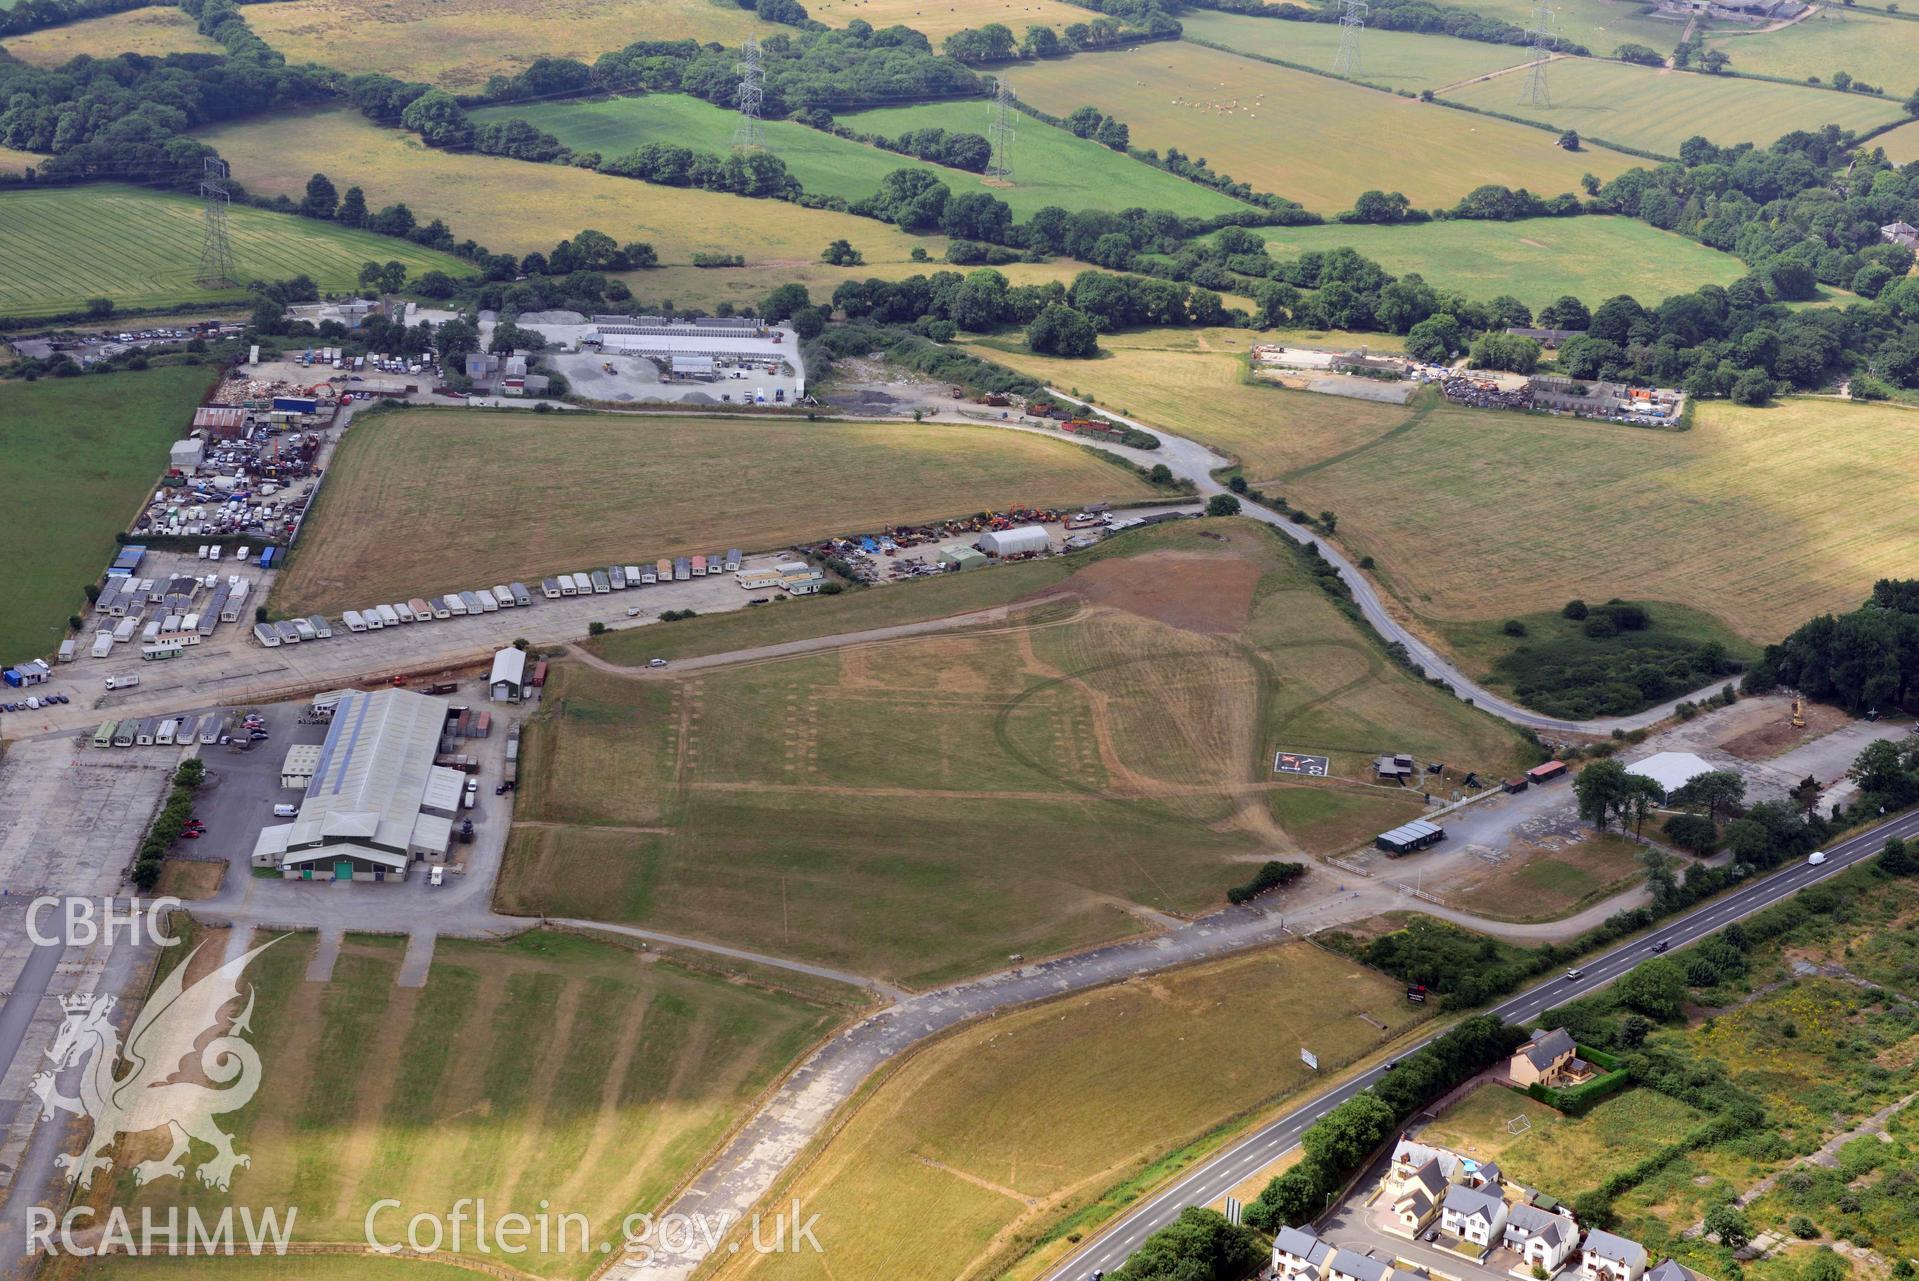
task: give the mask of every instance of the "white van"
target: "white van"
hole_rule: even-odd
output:
[[[1808,865],[1815,866],[1820,866],[1827,862],[1827,854],[1822,851],[1814,851],[1809,856],[1807,860]]]
[[[298,813],[298,807],[288,803],[278,803],[273,806],[273,813],[274,817],[289,818],[296,817]]]
[[[445,866],[436,864],[429,869],[429,885],[435,887],[443,886],[445,878]]]

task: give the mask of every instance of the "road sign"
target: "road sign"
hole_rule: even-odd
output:
[[[1274,766],[1275,772],[1325,778],[1329,773],[1329,758],[1323,755],[1310,755],[1280,751],[1276,756]]]
[[[1300,1052],[1301,1059],[1306,1065],[1315,1070],[1319,1069],[1319,1062],[1315,1054],[1302,1045]]]

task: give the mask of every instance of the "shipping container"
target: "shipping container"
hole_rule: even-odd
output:
[[[400,619],[398,613],[391,604],[382,604],[375,607],[383,627],[395,627],[399,625]]]
[[[589,574],[593,593],[598,594],[606,594],[610,592],[610,581],[605,571],[597,570]]]
[[[350,633],[362,633],[368,630],[367,626],[361,614],[355,610],[350,609],[343,611],[342,621]]]
[[[559,580],[553,576],[542,579],[542,594],[550,599],[560,598],[563,594]]]

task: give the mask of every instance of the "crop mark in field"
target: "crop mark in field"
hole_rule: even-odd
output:
[[[1402,437],[1424,422],[1439,402],[1437,398],[1429,395],[1413,411],[1406,421],[1378,436],[1348,449],[1282,474],[1279,481],[1290,482],[1350,460]]]
[[[340,1158],[342,1174],[333,1217],[348,1220],[364,1202],[359,1193],[376,1157],[376,1139],[400,1074],[396,1072],[381,1072],[365,1082],[359,1094],[353,1124],[348,1127]],[[403,1064],[406,1041],[416,1017],[421,988],[392,988],[371,1049],[372,1063]]]
[[[1039,1199],[954,1167],[922,1153],[914,1153],[914,1159],[923,1164],[978,1188],[1001,1195],[1018,1202],[1030,1209],[1038,1207],[1041,1203]]]

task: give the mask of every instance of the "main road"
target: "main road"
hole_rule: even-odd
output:
[[[1674,947],[1694,942],[1781,901],[1877,852],[1889,836],[1919,836],[1919,812],[1903,816],[1831,847],[1824,865],[1798,864],[1753,882],[1666,922],[1641,937],[1587,962],[1576,979],[1556,975],[1490,1009],[1507,1023],[1524,1024],[1557,1005],[1600,991],[1655,953],[1658,943]],[[1170,1223],[1184,1207],[1214,1203],[1297,1146],[1302,1132],[1331,1109],[1382,1079],[1383,1065],[1349,1079],[1214,1154],[1155,1195],[1142,1202],[1045,1275],[1044,1281],[1067,1281],[1115,1271],[1154,1232]]]

